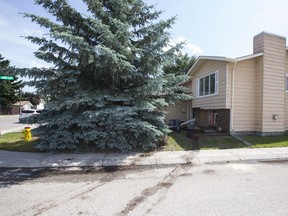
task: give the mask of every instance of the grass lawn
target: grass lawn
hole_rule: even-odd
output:
[[[164,152],[165,151],[172,151],[189,150],[210,149],[222,149],[241,148],[248,147],[242,143],[231,136],[227,135],[197,135],[192,137],[192,139],[187,137],[187,133],[183,132],[174,132],[169,135],[167,145],[163,147]]]
[[[283,134],[285,135],[266,136],[249,135],[242,137],[251,143],[254,145],[251,147],[257,148],[282,147],[288,147],[288,134]]]
[[[222,149],[243,148],[247,148],[247,146],[231,136],[227,135],[196,135],[191,138],[187,137],[187,132],[174,132],[169,135],[167,145],[163,146],[162,150],[167,151],[174,151],[208,149]],[[4,134],[0,136],[0,150],[16,151],[31,152],[37,152],[34,146],[37,141],[37,137],[32,137],[32,141],[28,142],[23,142],[23,133],[19,132],[10,133]],[[265,136],[265,137],[254,135],[244,136],[243,138],[253,144],[252,148],[279,147],[288,147],[288,133],[283,135],[273,136]]]
[[[12,132],[14,133],[9,133],[1,135],[0,138],[0,150],[16,151],[29,152],[36,152],[37,150],[33,148],[34,145],[37,139],[34,136],[30,142],[24,142],[23,139],[23,134],[20,132]]]

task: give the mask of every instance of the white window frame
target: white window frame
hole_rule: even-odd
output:
[[[219,71],[215,71],[215,72],[210,73],[196,79],[196,97],[199,98],[207,97],[217,95],[219,91]],[[210,93],[210,76],[212,75],[215,74],[215,93],[211,94]],[[209,77],[209,94],[205,94],[205,81],[205,77]],[[203,84],[204,82],[203,88],[203,92],[204,94],[202,95],[200,95],[200,80],[203,79]]]

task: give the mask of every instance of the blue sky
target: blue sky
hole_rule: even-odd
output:
[[[175,1],[159,0],[145,0],[149,4],[154,4],[156,9],[164,11],[160,19],[165,19],[177,15],[177,19],[176,23],[171,30],[172,36],[172,43],[186,40],[187,44],[185,50],[190,55],[211,55],[233,57],[237,57],[250,54],[252,53],[252,46],[253,36],[263,31],[274,33],[287,37],[288,35],[288,0],[180,0]],[[45,11],[39,6],[34,5],[33,0],[0,0],[0,54],[11,61],[11,65],[19,67],[35,67],[47,66],[46,63],[34,58],[33,53],[38,47],[20,36],[36,35],[41,36],[46,32],[28,19],[22,17],[21,12],[28,12],[38,14],[44,14]],[[82,10],[80,0],[70,0],[71,4]]]

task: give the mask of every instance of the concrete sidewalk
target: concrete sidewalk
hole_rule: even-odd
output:
[[[107,154],[103,153],[93,153],[77,154],[67,153],[63,154],[37,153],[16,152],[6,151],[0,151],[0,167],[5,168],[51,168],[86,167],[132,166],[145,166],[185,164],[226,163],[231,162],[277,160],[288,160],[288,147],[284,147],[282,148],[270,148],[248,149],[209,150],[192,151],[156,152],[147,154],[137,153],[124,154],[118,153],[111,153]]]

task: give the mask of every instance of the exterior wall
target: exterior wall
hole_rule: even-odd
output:
[[[231,109],[232,99],[232,72],[234,68],[234,63],[230,63],[226,66],[228,67],[227,77],[227,81],[226,98],[226,107],[227,109]]]
[[[224,110],[215,110],[218,114],[218,126],[221,127],[223,132],[229,132],[230,130],[230,110],[228,109]]]
[[[284,108],[285,106],[285,86],[286,52],[286,39],[282,37],[265,33],[263,33],[255,37],[261,37],[263,41],[263,50],[264,52],[263,59],[263,119],[262,132],[284,132],[285,130],[284,124],[285,120]],[[272,119],[273,114],[276,114],[280,117],[276,120]]]
[[[288,131],[288,91],[285,91],[285,131]],[[286,72],[285,76],[287,76],[288,74],[288,51],[286,51]]]
[[[207,110],[203,110],[197,109],[195,112],[195,121],[196,119],[195,123],[197,126],[204,127],[208,127],[209,125],[209,111]]]
[[[234,78],[234,101],[233,122],[233,126],[232,130],[237,131],[255,131],[256,119],[256,89],[257,85],[255,81],[256,81],[256,58],[251,59],[243,61],[236,63],[235,67]]]
[[[192,112],[191,105],[191,101],[183,101],[183,102],[173,105],[169,105],[166,109],[165,111],[167,112],[166,119],[166,123],[167,123],[172,119],[179,119],[181,123],[182,122],[192,119]]]
[[[169,120],[174,119],[180,119],[180,104],[176,104],[174,105],[169,105],[165,110],[167,113],[165,121],[166,119],[166,123],[170,122],[169,121]]]
[[[187,88],[186,93],[192,93],[192,80],[191,80],[187,82],[182,85],[185,86]]]
[[[263,113],[263,87],[264,89],[263,82],[263,57],[258,57],[256,60],[256,69],[255,88],[256,86],[255,93],[256,112],[255,115],[255,131],[260,132],[262,131],[263,125],[263,119],[262,121]]]
[[[226,107],[226,67],[227,63],[222,61],[217,61],[209,60],[204,64],[194,76],[192,79],[192,93],[194,97],[192,104],[193,109],[194,108],[209,109],[225,109]],[[219,73],[218,95],[200,97],[196,98],[196,85],[197,87],[196,80],[199,78],[214,72],[218,71]]]
[[[288,131],[288,93],[286,90],[285,95],[285,131]]]
[[[211,125],[210,118],[210,114],[214,112],[215,113],[217,113],[218,117],[217,116],[218,122],[218,127],[221,127],[223,132],[228,132],[230,128],[230,110],[226,109],[212,110],[206,110],[196,109],[195,112],[196,125],[199,126],[203,127],[207,127]]]

